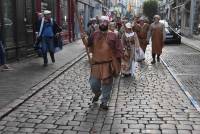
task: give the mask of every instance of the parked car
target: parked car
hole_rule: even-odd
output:
[[[166,37],[165,42],[165,44],[181,44],[181,37],[180,34],[181,36],[180,29],[178,27],[174,29],[170,27],[167,21],[165,20],[160,20],[160,22],[164,24],[165,28]]]

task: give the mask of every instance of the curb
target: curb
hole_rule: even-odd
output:
[[[178,84],[179,85],[181,89],[185,94],[191,102],[194,107],[195,107],[198,112],[200,112],[200,107],[196,100],[195,99],[189,92],[182,83],[180,79],[173,73],[172,69],[170,69],[170,67],[166,64],[168,63],[164,62],[164,61],[161,57],[161,60],[164,65],[167,69]]]
[[[56,71],[52,73],[43,80],[41,81],[31,88],[30,89],[29,91],[20,97],[4,107],[5,108],[0,109],[0,120],[2,120],[2,119],[13,111],[29,99],[40,91],[54,80],[57,78],[79,61],[86,56],[86,53],[84,52],[82,53],[74,59],[73,59],[69,62],[64,65],[56,70]]]

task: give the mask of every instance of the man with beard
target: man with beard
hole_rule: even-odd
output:
[[[99,27],[99,31],[97,31],[91,35],[88,39],[88,46],[90,49],[92,54],[91,67],[91,73],[89,81],[91,86],[92,91],[95,95],[92,101],[93,103],[98,101],[99,97],[102,95],[101,101],[100,108],[104,110],[108,110],[108,101],[109,101],[112,88],[114,73],[114,72],[119,73],[120,69],[115,66],[116,64],[119,65],[116,54],[119,50],[120,52],[118,45],[119,41],[115,33],[113,32],[109,32],[108,29],[109,19],[107,16],[103,16],[100,18]]]

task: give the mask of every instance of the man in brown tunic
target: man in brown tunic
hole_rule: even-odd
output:
[[[160,62],[160,56],[162,52],[162,49],[164,45],[165,35],[165,31],[164,26],[163,24],[159,22],[160,18],[160,16],[159,15],[155,15],[154,17],[154,21],[150,26],[149,32],[149,36],[148,39],[151,35],[152,36],[151,41],[152,39],[152,55],[153,61],[150,63],[155,64],[156,61],[155,60],[156,54],[157,56],[157,61]]]
[[[88,40],[88,48],[89,46],[92,54],[91,73],[91,74],[89,82],[90,82],[91,87],[92,91],[95,95],[92,101],[97,102],[101,94],[102,96],[100,107],[101,108],[105,110],[109,110],[107,104],[109,100],[113,82],[113,72],[116,71],[113,65],[113,61],[117,62],[117,53],[121,51],[118,46],[119,41],[116,34],[113,32],[109,32],[108,29],[108,23],[109,25],[108,19],[106,16],[102,16],[100,20],[99,29],[99,31],[96,31]]]
[[[149,29],[149,24],[145,23],[144,17],[141,17],[139,20],[139,24],[137,26],[137,32],[136,30],[137,33],[140,45],[140,46],[144,52],[145,53],[148,41],[147,40],[147,36]]]

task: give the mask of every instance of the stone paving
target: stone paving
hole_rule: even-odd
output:
[[[189,47],[182,44],[181,46],[171,45],[166,45],[164,49],[164,52],[162,56],[163,59],[172,71],[181,82],[183,85],[190,93],[195,99],[198,103],[200,106],[200,67],[199,69],[200,63],[200,51],[198,51],[194,49]]]
[[[147,62],[141,66],[141,65],[138,66],[136,78],[119,78],[115,79],[113,92],[111,98],[108,111],[100,111],[99,106],[100,102],[94,104],[90,103],[93,96],[88,83],[89,67],[87,59],[85,58],[78,62],[71,68],[56,79],[42,90],[28,100],[7,116],[0,120],[0,133],[19,134],[37,134],[41,133],[56,134],[135,134],[143,133],[158,134],[200,134],[200,115],[190,102],[186,96],[163,65],[160,63],[153,65],[150,64],[149,56],[147,56]]]
[[[69,44],[68,44],[63,47],[63,50],[55,54],[56,63],[54,64],[51,63],[50,58],[49,59],[49,63],[48,67],[44,68],[43,65],[43,59],[34,57],[21,60],[17,62],[12,63],[8,64],[15,70],[11,71],[0,72],[0,109],[2,109],[3,108],[17,99],[21,96],[30,91],[31,88],[47,78],[50,75],[55,72],[60,68],[67,64],[68,64],[83,53],[85,52],[85,49],[80,39],[74,42]]]

